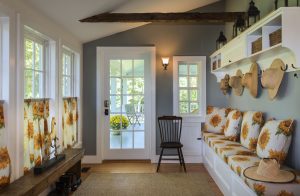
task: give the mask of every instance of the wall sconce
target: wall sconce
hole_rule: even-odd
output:
[[[247,19],[248,27],[249,27],[255,23],[259,20],[260,20],[260,12],[258,8],[256,7],[254,2],[252,1],[254,0],[251,0],[251,2],[249,4],[248,14]]]
[[[169,57],[162,57],[162,61],[163,65],[162,65],[164,68],[164,70],[167,70],[167,67],[169,63]]]

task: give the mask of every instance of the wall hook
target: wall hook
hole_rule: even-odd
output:
[[[293,65],[295,64],[291,64],[291,67],[294,69],[298,69]]]
[[[297,73],[295,73],[294,76],[295,78],[299,78]]]
[[[280,67],[282,68],[281,69],[282,71],[286,71],[288,68],[288,63],[287,65],[286,63],[285,68]]]

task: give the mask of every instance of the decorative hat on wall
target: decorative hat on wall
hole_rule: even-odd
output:
[[[229,84],[233,89],[235,94],[235,95],[240,96],[242,95],[244,87],[243,87],[242,83],[242,79],[243,75],[240,69],[238,69],[235,76],[230,77]]]
[[[284,71],[280,68],[285,66],[282,60],[280,59],[275,59],[272,63],[270,67],[271,68],[266,69],[262,74],[261,80],[262,86],[268,89],[268,94],[270,99],[273,100],[276,96],[282,81],[284,75]]]
[[[253,97],[257,97],[258,81],[258,65],[255,63],[254,62],[251,66],[250,71],[243,76],[242,81],[242,85],[246,87],[250,92],[250,93]]]
[[[229,84],[229,80],[230,78],[228,74],[227,73],[223,79],[222,78],[220,84],[220,88],[224,95],[226,95],[230,87]]]

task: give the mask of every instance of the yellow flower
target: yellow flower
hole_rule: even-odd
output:
[[[69,125],[73,125],[73,115],[70,111],[67,115],[66,124]]]
[[[72,106],[72,110],[77,110],[77,99],[75,98],[73,98],[71,102]]]
[[[224,142],[225,141],[221,141],[217,140],[218,141],[212,141],[212,145],[219,144],[223,144]]]
[[[254,156],[256,155],[252,152],[246,151],[241,151],[243,150],[239,151],[235,154],[238,155],[245,155],[250,156]]]
[[[37,133],[34,137],[34,149],[37,150],[41,149],[43,143],[42,140],[43,139],[40,133]]]
[[[68,101],[66,100],[64,100],[64,111],[67,112],[68,106]]]
[[[263,132],[259,138],[258,143],[259,147],[263,150],[264,150],[268,143],[270,139],[270,133],[268,129],[264,129]]]
[[[5,126],[4,121],[4,113],[3,106],[1,103],[0,108],[0,128],[3,128]]]
[[[238,120],[242,115],[243,114],[239,111],[236,111],[232,116],[232,117],[234,120]]]
[[[295,195],[291,192],[287,192],[286,190],[281,190],[279,194],[276,196],[293,196]]]
[[[30,154],[30,163],[33,163],[34,161],[34,154]]]
[[[248,157],[242,156],[238,156],[234,157],[231,159],[237,162],[251,161],[250,160]]]
[[[224,132],[226,132],[229,126],[230,122],[230,120],[228,118],[226,121]]]
[[[211,114],[213,112],[214,108],[215,107],[209,106],[207,106],[207,114]]]
[[[276,134],[280,134],[281,133],[287,136],[290,136],[292,132],[291,126],[293,121],[294,120],[287,120],[280,122],[280,123],[278,127],[278,130]]]
[[[7,167],[10,163],[10,159],[9,154],[7,148],[8,147],[2,147],[4,148],[0,148],[0,169],[3,169]]]
[[[7,186],[10,182],[10,177],[8,176],[1,176],[0,179],[0,187],[2,187]]]
[[[236,135],[232,135],[234,136],[227,136],[226,139],[232,141],[236,142],[237,140],[238,142],[238,136]]]
[[[221,117],[217,114],[213,116],[212,116],[210,120],[210,124],[214,127],[217,127],[221,121],[222,120]]]
[[[242,145],[238,144],[227,144],[226,147],[240,147]]]
[[[33,138],[34,130],[34,126],[33,122],[28,121],[27,131],[27,135],[28,139],[32,139]]]
[[[256,112],[253,116],[252,118],[253,122],[253,124],[257,124],[261,126],[263,125],[263,117],[261,112]]]
[[[235,149],[231,147],[224,147],[219,149],[220,153],[223,153],[225,151],[230,151]]]
[[[287,154],[283,151],[281,151],[271,150],[273,149],[269,150],[269,158],[273,158],[280,162],[281,164],[285,159]]]
[[[247,122],[246,124],[245,122],[242,128],[242,132],[241,135],[244,141],[245,140],[246,140],[248,135],[249,129]]]
[[[35,161],[35,166],[37,166],[41,165],[42,161],[41,160],[41,156],[39,155]]]
[[[254,182],[253,187],[255,191],[258,196],[263,196],[266,189],[264,185],[256,183],[255,184]]]
[[[35,102],[32,104],[32,108],[33,116],[37,117],[39,113],[38,110],[38,106],[36,102]]]
[[[257,145],[257,138],[250,138],[249,141],[248,148],[251,150],[255,150]]]

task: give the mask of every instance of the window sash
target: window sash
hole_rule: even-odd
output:
[[[32,61],[31,68],[27,68],[25,64],[25,68],[24,71],[31,71],[32,73],[32,96],[30,97],[26,97],[26,93],[25,92],[27,88],[26,86],[27,82],[24,82],[24,98],[28,99],[29,98],[46,98],[46,89],[47,81],[46,83],[47,76],[46,78],[47,62],[47,58],[48,60],[47,53],[47,41],[42,39],[38,35],[34,35],[30,32],[26,31],[24,37],[24,45],[26,44],[26,40],[30,40],[33,44],[33,48]],[[41,70],[35,68],[36,54],[36,43],[42,45],[41,55],[41,59],[42,68]],[[39,85],[38,90],[39,97],[34,96],[37,94],[35,86],[36,73],[40,73],[41,75],[41,81],[39,81]],[[24,56],[26,56],[26,49],[24,46]],[[24,58],[24,64],[26,61]],[[24,73],[24,77],[25,79],[25,75]]]
[[[62,69],[61,73],[62,83],[62,97],[74,97],[75,95],[75,54],[71,51],[65,48],[63,48],[62,57]],[[65,78],[68,77],[70,78],[70,91],[69,89],[70,94],[65,94],[64,89],[65,84],[64,83],[64,78]],[[68,74],[64,73],[65,68],[66,64],[65,59],[64,61],[65,56],[69,56],[70,58],[70,74]]]

